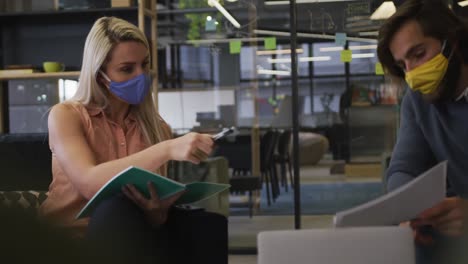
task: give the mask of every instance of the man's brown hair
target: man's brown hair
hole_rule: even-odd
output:
[[[468,28],[464,21],[463,21],[452,12],[444,1],[440,0],[407,0],[399,7],[394,15],[384,22],[379,32],[377,54],[380,61],[388,74],[394,77],[403,79],[405,74],[401,68],[397,66],[389,47],[392,40],[396,32],[406,23],[413,20],[419,24],[425,36],[432,37],[441,41],[447,40],[448,43],[452,48],[457,47],[460,52],[461,59],[464,64],[468,61]]]

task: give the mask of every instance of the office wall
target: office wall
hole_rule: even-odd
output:
[[[218,112],[218,105],[233,105],[235,102],[235,91],[231,90],[212,90],[210,91],[189,91],[159,92],[159,111],[163,118],[171,125],[173,129],[182,129],[186,128],[189,129],[200,124],[196,123],[196,112]]]

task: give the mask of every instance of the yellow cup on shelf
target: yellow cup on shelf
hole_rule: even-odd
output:
[[[44,71],[49,73],[52,72],[60,72],[65,70],[65,66],[63,63],[57,62],[47,61],[43,63],[43,67]]]

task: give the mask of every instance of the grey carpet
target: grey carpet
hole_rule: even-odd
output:
[[[335,214],[336,212],[350,208],[366,202],[382,195],[383,193],[383,187],[381,182],[348,182],[344,183],[325,183],[301,184],[301,210],[303,215],[312,215]],[[281,187],[281,193],[273,203],[268,207],[267,202],[266,191],[264,187],[262,191],[260,208],[255,215],[290,215],[294,213],[293,193],[290,188],[289,192],[285,192]],[[230,215],[237,216],[248,215],[248,208],[230,208]]]

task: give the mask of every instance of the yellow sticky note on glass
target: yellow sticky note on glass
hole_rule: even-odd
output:
[[[272,50],[276,49],[276,38],[274,37],[268,37],[270,38],[265,38],[264,41],[264,48],[267,50]]]
[[[350,50],[342,50],[340,56],[341,61],[344,62],[351,62],[352,60],[352,51]]]
[[[241,41],[239,40],[233,40],[235,41],[230,41],[230,54],[239,54],[241,51]]]
[[[379,62],[378,61],[375,65],[375,71],[376,75],[384,75],[384,72],[382,64]]]

